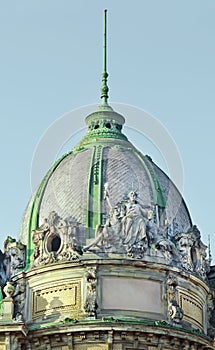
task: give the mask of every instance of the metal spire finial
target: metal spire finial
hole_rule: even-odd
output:
[[[209,265],[211,265],[212,259],[211,249],[210,238],[210,233],[208,236],[208,259]]]
[[[109,87],[108,89],[107,82],[108,75],[107,70],[107,9],[105,9],[104,12],[104,37],[103,56],[103,65],[102,80],[101,93],[102,105],[107,105],[108,95]]]

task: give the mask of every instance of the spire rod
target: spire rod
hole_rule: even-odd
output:
[[[210,238],[210,233],[208,236],[208,259],[209,265],[211,265],[212,259],[211,249]]]
[[[103,65],[102,80],[101,93],[102,105],[107,105],[108,97],[108,93],[109,89],[107,83],[108,74],[107,71],[107,9],[105,9],[104,12],[104,36],[103,55]]]

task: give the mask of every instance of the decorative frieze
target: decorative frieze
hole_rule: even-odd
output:
[[[157,349],[164,350],[205,350],[213,350],[213,345],[206,339],[197,340],[196,336],[193,336],[188,333],[186,338],[177,334],[171,335],[171,332],[160,335],[153,332],[151,334],[140,330],[140,334],[138,342],[135,342],[135,332],[132,330],[124,332],[125,331],[116,331],[113,329],[108,331],[103,331],[103,336],[100,335],[100,331],[98,331],[100,336],[97,340],[92,341],[92,331],[82,332],[74,332],[72,348],[69,344],[69,335],[61,337],[61,341],[57,344],[54,335],[48,337],[42,336],[39,338],[33,338],[31,341],[32,345],[32,349],[41,349],[44,344],[50,347],[51,350],[72,350],[110,350],[108,349],[117,350],[129,350],[133,349],[144,350],[153,350]],[[82,337],[80,342],[80,335],[85,333],[85,337]]]

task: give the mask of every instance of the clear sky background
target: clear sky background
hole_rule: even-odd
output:
[[[134,105],[147,111],[158,119],[168,130],[178,147],[184,167],[184,195],[194,223],[199,227],[207,244],[207,234],[211,235],[213,255],[215,260],[215,230],[214,226],[215,208],[214,202],[215,194],[215,166],[214,162],[215,138],[215,0],[136,0],[132,1],[112,0],[81,0],[77,1],[65,0],[12,0],[0,2],[0,119],[1,123],[0,152],[1,161],[0,182],[1,205],[0,237],[2,242],[8,234],[17,238],[23,212],[31,195],[30,175],[32,158],[40,138],[53,122],[65,113],[81,106],[99,102],[100,77],[102,69],[103,9],[108,8],[108,65],[110,93],[110,101]],[[132,142],[137,144],[144,154],[151,154],[154,161],[161,166],[159,155],[155,152],[148,149],[140,137],[131,132]]]

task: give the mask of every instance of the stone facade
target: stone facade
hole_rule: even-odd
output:
[[[103,347],[114,349],[126,349],[132,347],[147,350],[158,348],[163,350],[172,349],[202,349],[206,350],[213,349],[212,337],[207,335],[210,328],[211,308],[210,304],[211,292],[207,282],[196,275],[173,266],[171,267],[161,263],[150,263],[131,258],[126,260],[105,258],[99,260],[89,256],[76,261],[57,261],[32,267],[28,270],[17,273],[6,285],[3,291],[3,310],[0,322],[0,331],[2,342],[0,349],[71,349]]]
[[[51,211],[45,222],[31,233],[33,252],[30,253],[31,260],[27,263],[26,254],[28,247],[10,237],[6,240],[0,263],[1,286],[0,349],[56,349],[79,349],[97,348],[126,349],[133,348],[143,350],[159,349],[164,350],[170,349],[205,350],[213,349],[213,340],[215,335],[214,318],[214,285],[208,283],[209,263],[206,257],[206,246],[202,243],[200,231],[194,225],[186,232],[178,232],[170,237],[168,233],[168,223],[163,215],[159,217],[159,225],[152,206],[142,206],[135,191],[130,191],[125,199],[113,207],[109,193],[109,185],[105,183],[103,193],[109,212],[105,222],[96,226],[95,237],[87,238],[87,229],[71,218],[62,219],[55,211]]]
[[[211,350],[215,348],[208,343],[207,339],[193,333],[188,333],[184,334],[179,330],[175,330],[161,325],[133,324],[116,322],[112,322],[111,328],[108,322],[97,323],[97,330],[93,330],[87,325],[74,325],[66,324],[56,331],[50,329],[45,332],[38,330],[33,332],[29,332],[27,337],[24,336],[23,332],[15,328],[10,330],[13,334],[8,333],[5,338],[0,338],[0,349],[5,350],[9,349],[14,350],[25,349],[32,350],[36,349],[41,350],[101,350],[105,349],[118,350],[134,349],[147,350],[170,350],[172,349],[179,350],[183,349],[188,350]]]

